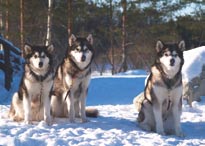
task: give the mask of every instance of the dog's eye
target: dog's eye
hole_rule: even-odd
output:
[[[41,58],[45,58],[45,55],[44,55],[42,56],[41,57]]]
[[[84,51],[84,52],[88,52],[88,48],[87,47]]]
[[[168,57],[170,55],[168,53],[164,53],[164,56]]]
[[[77,47],[75,50],[78,52],[80,52],[80,48]]]
[[[177,57],[179,55],[177,54],[173,54],[173,57]]]
[[[37,58],[39,56],[35,55],[34,54],[34,58]]]

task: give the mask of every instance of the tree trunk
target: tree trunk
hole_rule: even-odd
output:
[[[68,19],[68,27],[67,25],[68,29],[68,38],[72,33],[72,0],[67,0],[68,8],[68,15],[67,13]]]
[[[0,0],[0,8],[1,6],[0,11],[0,38],[1,36],[2,35],[4,34],[2,34],[3,30],[3,17],[2,4],[2,0]],[[3,50],[3,45],[0,44],[0,50]]]
[[[9,37],[9,7],[10,1],[8,0],[6,0],[6,12],[5,25],[5,37],[8,41]]]
[[[113,11],[112,0],[110,0],[110,40],[111,54],[111,60],[112,70],[112,74],[116,73],[115,72],[115,63],[114,60],[115,62],[114,58],[114,54],[115,54],[113,46],[113,27],[112,23],[113,15]]]
[[[122,15],[122,61],[121,66],[119,71],[122,72],[123,72],[127,71],[128,67],[127,69],[127,61],[126,46],[125,47],[126,39],[126,25],[125,27],[126,23],[126,17],[127,1],[125,0],[120,1],[122,2],[122,6],[123,10]]]
[[[52,0],[48,0],[48,11],[47,24],[47,28],[46,41],[45,45],[48,46],[51,42],[51,21],[52,23],[51,18],[52,4]]]
[[[3,15],[2,4],[2,0],[0,0],[0,33],[2,33],[3,29]]]
[[[24,0],[20,0],[20,46],[23,51],[24,49],[23,50],[24,43]]]

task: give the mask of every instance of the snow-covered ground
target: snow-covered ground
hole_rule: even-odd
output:
[[[11,92],[7,92],[2,85],[3,72],[0,72],[0,96],[0,145],[19,146],[42,146],[46,145],[51,146],[63,145],[82,146],[87,146],[91,145],[96,146],[119,146],[124,145],[128,146],[137,145],[144,145],[148,146],[155,145],[174,145],[186,146],[199,145],[205,145],[205,96],[200,103],[196,102],[192,103],[192,108],[185,103],[183,103],[183,112],[181,118],[182,131],[183,130],[186,137],[182,138],[173,135],[167,136],[162,136],[158,134],[141,130],[136,122],[136,118],[138,114],[133,105],[132,102],[135,96],[144,90],[144,81],[147,75],[145,71],[138,70],[136,71],[130,71],[126,73],[113,76],[109,75],[103,76],[99,76],[93,75],[91,81],[87,99],[87,105],[98,109],[100,113],[99,117],[95,118],[89,118],[90,122],[84,123],[69,123],[67,119],[54,119],[52,126],[48,126],[43,122],[37,122],[32,125],[26,125],[23,123],[14,122],[5,117],[9,109],[11,97],[14,91],[18,89],[19,76],[16,76],[13,82]],[[185,75],[196,74],[195,71],[190,69]],[[204,61],[205,56],[195,53],[201,57],[200,61]],[[190,67],[197,64],[186,62]]]
[[[189,81],[200,74],[201,72],[202,66],[205,65],[205,46],[203,46],[190,50],[184,52],[184,58],[185,62],[182,69],[183,74],[183,78],[185,81]]]

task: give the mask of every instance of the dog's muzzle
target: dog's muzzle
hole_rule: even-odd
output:
[[[175,59],[172,58],[170,61],[170,66],[174,66],[175,62]]]
[[[81,58],[81,60],[83,63],[86,59],[86,56],[84,54]]]
[[[39,66],[40,68],[43,67],[43,62],[39,62]]]

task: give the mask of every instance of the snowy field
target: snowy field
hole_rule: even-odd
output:
[[[205,145],[205,97],[203,97],[201,102],[192,102],[192,108],[188,106],[184,101],[183,106],[183,112],[181,118],[182,129],[186,137],[181,138],[173,135],[167,136],[162,136],[158,134],[141,130],[136,122],[136,118],[138,114],[134,108],[132,102],[135,96],[144,90],[144,81],[147,75],[145,71],[138,70],[136,71],[130,71],[126,73],[113,76],[108,75],[100,76],[93,75],[90,86],[87,99],[87,105],[98,109],[100,113],[99,117],[95,118],[89,118],[90,121],[86,123],[69,123],[67,119],[53,119],[53,126],[48,126],[43,122],[37,122],[32,125],[26,125],[23,123],[14,122],[5,117],[9,109],[11,97],[14,91],[18,89],[19,76],[16,74],[11,91],[7,92],[3,87],[3,75],[0,71],[0,127],[0,145],[17,146],[42,146],[46,145],[51,146],[63,145],[82,146],[87,146],[91,145],[96,146],[119,146],[124,145],[129,146],[136,145],[157,146],[161,145],[168,146],[192,146]],[[188,67],[185,73],[186,78],[190,75],[197,74],[192,67],[196,67],[195,61],[191,62],[184,60]],[[202,56],[197,53],[192,53],[192,57],[195,54],[201,57],[200,62],[205,62],[205,52],[205,47],[203,47],[204,52],[200,52]]]

